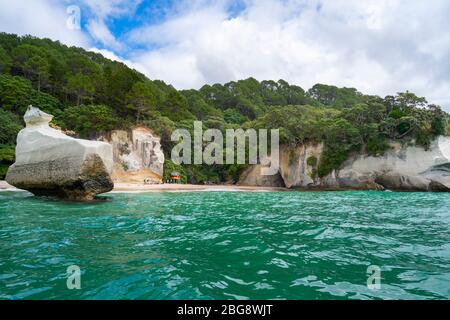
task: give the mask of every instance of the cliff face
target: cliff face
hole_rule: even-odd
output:
[[[267,176],[261,175],[261,164],[251,166],[243,173],[238,183],[239,185],[260,186],[287,187],[287,188],[298,187],[307,187],[316,183],[313,172],[316,169],[312,166],[308,165],[308,159],[315,157],[318,161],[323,151],[323,144],[319,144],[315,145],[304,145],[293,148],[284,145],[280,147],[280,169],[278,173],[272,176]]]
[[[238,185],[249,186],[272,187],[285,187],[285,183],[279,172],[274,175],[261,175],[261,171],[262,165],[253,165],[246,169],[242,174],[238,183]]]
[[[372,189],[379,190],[386,189],[406,191],[450,191],[450,137],[440,137],[433,141],[428,151],[418,146],[402,146],[397,143],[391,144],[391,148],[381,157],[375,157],[364,155],[353,155],[337,170],[322,178],[317,178],[315,172],[323,151],[323,144],[307,145],[290,148],[283,146],[280,153],[280,174],[287,188],[326,189]],[[248,169],[253,173],[242,178],[241,185],[254,185],[253,181],[260,179],[255,177],[259,174],[255,167]],[[268,181],[268,177],[263,178]]]
[[[306,187],[318,183],[314,176],[315,165],[308,165],[308,159],[315,159],[316,164],[320,160],[323,149],[323,144],[318,144],[316,145],[301,145],[293,149],[286,146],[282,146],[280,152],[280,172],[287,188],[296,187]]]
[[[360,185],[368,180],[389,189],[396,190],[419,191],[447,191],[450,187],[450,137],[440,137],[432,142],[429,151],[419,146],[402,146],[399,144],[392,144],[392,148],[382,157],[373,157],[361,156],[355,157],[346,162],[341,170],[337,173],[336,178],[338,185]]]
[[[150,129],[143,127],[138,127],[128,131],[122,130],[115,130],[109,133],[108,136],[101,137],[100,140],[109,142],[113,147],[114,166],[112,175],[113,181],[123,183],[138,183],[157,184],[162,183],[164,156],[160,142],[160,138],[153,134]]]

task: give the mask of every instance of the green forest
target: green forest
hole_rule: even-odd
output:
[[[356,89],[317,84],[307,91],[283,80],[260,82],[253,78],[221,84],[205,85],[199,90],[178,90],[160,80],[153,80],[119,62],[109,60],[98,54],[47,39],[0,33],[0,179],[4,178],[8,167],[14,160],[14,146],[17,133],[24,125],[22,117],[28,105],[34,105],[55,116],[53,124],[64,130],[71,130],[80,138],[94,139],[99,135],[114,129],[128,129],[137,125],[146,125],[161,136],[161,142],[168,159],[174,142],[170,141],[171,132],[177,128],[192,129],[194,120],[202,120],[205,128],[216,128],[224,131],[228,128],[255,128],[280,129],[282,143],[293,146],[304,143],[325,142],[325,153],[317,167],[317,176],[324,176],[342,164],[351,152],[362,152],[372,155],[382,155],[388,147],[388,141],[397,140],[403,143],[415,143],[427,148],[435,136],[449,134],[449,115],[436,105],[428,104],[426,99],[408,91],[384,97],[363,94]],[[245,165],[197,165],[175,166],[167,159],[165,173],[175,169],[181,172],[183,181],[193,183],[217,183],[227,181],[236,182]]]

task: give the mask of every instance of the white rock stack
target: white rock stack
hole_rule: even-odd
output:
[[[91,141],[72,138],[57,130],[48,126],[53,117],[34,107],[30,106],[24,116],[26,127],[20,131],[17,138],[16,161],[9,169],[5,180],[15,187],[29,191],[38,196],[54,196],[71,200],[91,200],[98,194],[104,193],[112,190],[114,185],[110,175],[113,167],[113,157],[112,146],[106,142]]]

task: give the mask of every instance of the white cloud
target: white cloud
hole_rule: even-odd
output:
[[[162,79],[180,88],[198,88],[205,83],[225,82],[253,76],[258,79],[283,79],[307,88],[319,82],[338,85],[355,87],[366,93],[385,95],[408,90],[427,97],[432,102],[438,102],[450,108],[450,21],[446,17],[450,9],[450,2],[443,0],[420,1],[402,0],[331,0],[325,1],[287,0],[283,1],[269,0],[248,0],[246,9],[231,20],[226,10],[226,1],[186,9],[170,17],[161,24],[144,26],[131,32],[128,38],[131,42],[148,46],[148,52],[140,52],[129,58],[144,67],[142,71],[152,78]]]
[[[30,34],[37,37],[50,38],[54,40],[58,40],[68,45],[83,46],[89,46],[89,38],[79,30],[73,29],[69,29],[66,24],[68,18],[67,7],[59,2],[55,1],[33,0],[34,1],[20,0],[11,1],[5,0],[0,0],[0,31],[22,35]]]
[[[104,21],[96,19],[90,19],[87,25],[87,28],[90,34],[94,39],[98,41],[106,47],[111,48],[119,52],[124,46],[118,41],[117,41],[115,37],[110,31],[104,22]]]
[[[90,8],[91,12],[101,18],[116,17],[130,14],[134,13],[137,7],[143,0],[81,0],[86,6]]]
[[[119,42],[109,29],[106,22],[110,19],[134,14],[138,6],[142,0],[81,0],[81,3],[85,5],[88,9],[90,14],[86,27],[92,38],[101,43],[104,47],[112,49],[119,52],[125,48],[124,43]]]

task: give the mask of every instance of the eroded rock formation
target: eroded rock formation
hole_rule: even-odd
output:
[[[150,129],[143,127],[138,127],[131,130],[115,130],[111,132],[106,136],[100,138],[100,140],[109,142],[113,147],[114,161],[114,165],[112,177],[115,182],[126,183],[140,183],[157,184],[162,183],[164,160],[164,154],[161,148],[160,139]]]
[[[241,174],[239,182],[237,183],[238,185],[249,186],[272,187],[285,187],[285,183],[279,172],[274,175],[262,175],[261,172],[262,165],[258,164],[259,165],[253,165],[248,168]]]
[[[112,190],[114,185],[110,175],[113,165],[112,146],[103,142],[83,140],[70,137],[58,130],[48,126],[53,117],[30,105],[24,117],[27,126],[20,131],[17,138],[16,161],[9,169],[5,180],[15,187],[29,191],[36,195],[43,196],[53,196],[73,200],[91,200],[98,194],[104,193]]]
[[[280,173],[287,188],[320,189],[368,189],[381,190],[386,189],[404,191],[450,191],[450,138],[441,136],[432,142],[429,151],[419,146],[403,146],[398,143],[392,143],[391,148],[383,156],[377,157],[362,155],[353,155],[337,170],[322,178],[317,177],[316,172],[323,150],[323,144],[299,146],[293,149],[282,145],[280,152]],[[258,177],[257,165],[249,169],[252,174],[243,175],[240,183],[244,185],[258,185],[254,181],[270,181],[268,177]]]

